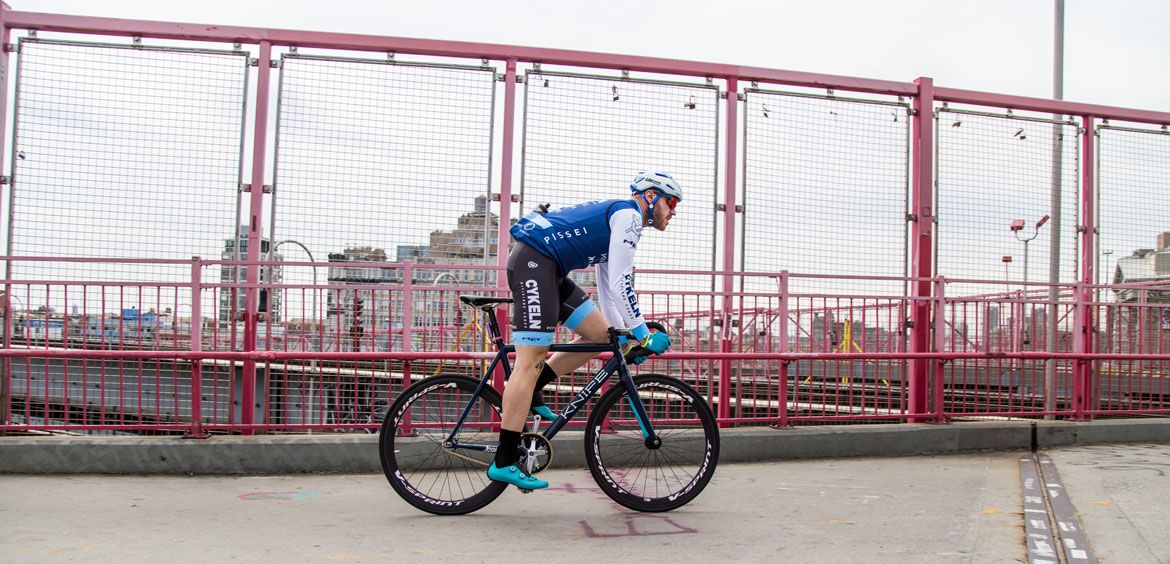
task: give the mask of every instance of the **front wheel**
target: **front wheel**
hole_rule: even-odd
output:
[[[418,509],[440,515],[466,514],[486,506],[504,491],[507,484],[490,480],[485,473],[492,462],[497,441],[501,398],[494,388],[485,385],[479,396],[474,396],[479,381],[463,376],[436,376],[416,383],[404,391],[391,406],[383,422],[379,442],[381,463],[389,483],[402,498]],[[472,407],[453,443],[447,442],[464,409],[474,399]]]
[[[661,443],[657,446],[648,444],[625,386],[614,386],[600,399],[590,415],[586,432],[586,460],[593,477],[604,492],[616,502],[631,509],[647,512],[669,511],[685,505],[700,493],[712,477],[719,456],[719,437],[715,419],[705,400],[690,386],[673,378],[657,375],[645,375],[633,379],[652,426]]]

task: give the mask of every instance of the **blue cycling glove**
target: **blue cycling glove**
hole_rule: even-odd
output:
[[[660,332],[654,332],[641,341],[641,346],[655,354],[663,354],[670,348],[671,344],[670,338],[664,333]]]
[[[639,346],[654,354],[661,354],[670,348],[671,342],[668,336],[664,333],[657,332],[646,335],[644,339],[633,342],[628,348],[624,347],[631,341],[623,337],[619,337],[619,342],[628,352],[635,346]],[[644,363],[649,356],[643,354],[632,359],[633,364],[638,365]]]

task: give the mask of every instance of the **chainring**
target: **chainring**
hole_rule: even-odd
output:
[[[538,433],[526,432],[521,435],[520,456],[517,465],[526,473],[533,475],[549,467],[553,459],[553,448],[550,441],[543,435]]]

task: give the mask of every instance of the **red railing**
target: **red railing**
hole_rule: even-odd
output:
[[[1155,250],[1117,259],[1113,285],[1099,285],[1098,264],[1115,253],[1150,245],[1162,228],[1164,200],[1150,187],[1166,185],[1167,113],[945,88],[925,77],[902,82],[656,58],[451,41],[71,16],[14,11],[2,5],[0,31],[7,46],[15,29],[38,33],[0,52],[0,65],[18,56],[13,123],[9,185],[16,185],[6,265],[7,317],[0,396],[1,430],[233,431],[371,428],[377,412],[408,382],[438,372],[477,373],[486,355],[483,327],[453,300],[459,292],[507,294],[503,277],[512,218],[546,199],[555,204],[614,196],[635,169],[653,162],[679,172],[693,213],[681,213],[662,243],[642,245],[638,286],[648,314],[676,327],[677,351],[641,367],[683,376],[707,395],[723,424],[792,424],[820,421],[921,421],[993,416],[1027,417],[1165,413],[1166,299]],[[1053,217],[1035,248],[1007,225],[1042,215]],[[285,260],[277,251],[285,243],[308,254],[308,262]],[[93,36],[138,38],[130,45],[99,44]],[[108,125],[121,126],[117,144],[101,140]],[[131,209],[114,224],[96,219]],[[135,259],[79,258],[138,253]],[[352,52],[374,53],[385,59],[354,59]],[[110,80],[140,80],[133,90]]]
[[[495,293],[494,286],[447,286],[415,282],[422,272],[458,266],[360,262],[400,279],[402,283],[312,286],[260,284],[270,309],[258,313],[255,347],[249,350],[238,309],[220,309],[216,296],[245,285],[204,281],[203,272],[237,261],[195,261],[188,283],[97,283],[81,281],[9,281],[11,331],[4,351],[4,430],[232,432],[373,429],[396,394],[415,380],[439,373],[478,376],[491,356],[483,319],[456,302],[460,293]],[[653,359],[636,370],[672,374],[696,386],[718,410],[721,424],[786,425],[828,422],[947,420],[975,417],[1068,417],[1082,419],[1103,415],[1164,414],[1170,411],[1170,392],[1162,373],[1170,360],[1170,323],[1165,323],[1161,305],[1144,300],[1079,303],[1080,288],[1060,288],[1057,303],[1047,302],[1047,293],[1013,291],[949,298],[946,286],[995,282],[933,278],[931,352],[910,351],[906,320],[914,302],[910,297],[792,293],[792,280],[842,282],[827,276],[785,273],[731,274],[737,283],[743,278],[772,280],[775,292],[643,290],[643,311],[668,326],[676,344],[669,354]],[[1077,352],[1072,334],[1085,307],[1098,311],[1101,352]],[[590,377],[586,369],[564,377],[547,392],[552,404],[564,401]],[[287,323],[280,308],[294,301],[320,304],[321,318]],[[1056,350],[1046,350],[1046,314],[1054,304],[1060,312]],[[1138,284],[1094,287],[1093,291],[1152,293],[1166,287]],[[931,368],[924,390],[907,374],[914,361]],[[369,304],[357,314],[338,305],[356,294]],[[926,409],[915,411],[910,397],[927,397]],[[1090,370],[1089,386],[1075,376],[1083,366]],[[727,297],[735,308],[726,316],[719,308]],[[251,385],[255,404],[245,403],[244,387]],[[190,304],[192,309],[164,308],[165,304]],[[27,303],[50,304],[33,310],[20,306]]]

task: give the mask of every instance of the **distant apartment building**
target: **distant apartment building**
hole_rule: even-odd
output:
[[[387,263],[387,255],[383,249],[366,246],[345,249],[340,253],[332,253],[327,256],[329,261],[327,284],[332,287],[328,290],[325,331],[336,335],[340,351],[388,350],[392,313],[391,303],[395,292],[385,288],[360,289],[356,286],[385,286],[399,284],[401,280],[401,273],[396,267],[353,265],[360,262]]]
[[[1106,330],[1105,341],[1109,352],[1130,353],[1151,353],[1166,350],[1170,345],[1170,292],[1165,285],[1154,284],[1142,287],[1114,288],[1113,294],[1117,301],[1134,306],[1107,309],[1105,322]],[[1128,257],[1120,258],[1109,279],[1114,284],[1154,283],[1161,281],[1170,281],[1170,231],[1157,234],[1155,248],[1138,248]]]
[[[1170,280],[1170,232],[1163,232],[1156,237],[1156,248],[1141,248],[1134,250],[1130,256],[1119,259],[1114,270],[1110,275],[1109,282],[1116,284]],[[1114,291],[1118,300],[1124,302],[1137,301],[1141,297],[1136,289],[1119,289]],[[1170,293],[1163,291],[1147,291],[1145,297],[1145,301],[1170,302]]]
[[[246,305],[246,292],[244,288],[221,287],[218,291],[217,318],[219,325],[223,327],[230,325],[236,312],[244,312]],[[221,256],[221,260],[246,260],[248,256],[248,226],[239,226],[235,238],[224,239],[224,247]],[[262,288],[260,292],[259,310],[268,312],[271,319],[280,319],[281,292]],[[220,283],[225,284],[241,284],[247,282],[247,270],[246,266],[230,265],[222,265],[220,273]],[[260,284],[279,284],[283,277],[283,268],[279,266],[267,266],[260,269],[258,280]],[[279,254],[271,252],[271,240],[262,237],[259,259],[263,261],[281,261],[283,257]]]
[[[483,195],[475,197],[473,210],[458,217],[453,229],[432,231],[426,245],[397,245],[393,263],[410,261],[416,265],[411,281],[415,290],[411,304],[412,328],[417,329],[416,346],[422,345],[428,330],[453,325],[459,317],[457,310],[460,306],[451,293],[437,290],[443,286],[495,287],[495,271],[459,267],[495,265],[497,254],[498,215],[488,212],[487,198]],[[329,255],[328,285],[349,287],[328,290],[328,316],[325,330],[338,334],[342,350],[400,350],[406,307],[404,292],[398,289],[405,281],[402,267],[354,265],[361,262],[388,263],[390,259],[384,249],[368,246],[357,246]],[[354,287],[363,285],[395,287],[362,289]],[[442,268],[428,268],[430,264]]]

